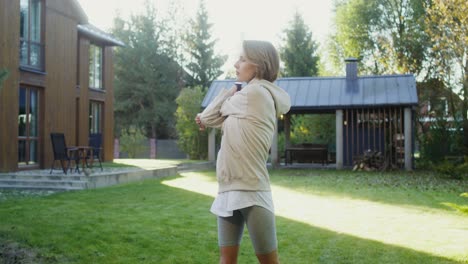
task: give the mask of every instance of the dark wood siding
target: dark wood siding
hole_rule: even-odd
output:
[[[78,107],[79,111],[77,115],[79,118],[79,122],[80,126],[76,129],[79,131],[77,139],[77,145],[88,145],[89,127],[89,93],[88,89],[89,77],[89,40],[83,38],[79,38],[79,69],[78,77],[79,76],[77,89],[77,93],[80,98]]]
[[[17,138],[18,134],[18,111],[19,63],[19,44],[20,34],[19,30],[20,26],[20,1],[0,0],[0,69],[7,69],[10,73],[8,78],[3,84],[0,94],[0,171],[13,171],[17,169],[18,156],[17,152],[18,148]]]
[[[46,32],[45,36],[46,46],[45,54],[46,70],[46,86],[44,90],[44,99],[45,103],[44,108],[45,113],[43,131],[44,138],[43,142],[44,146],[44,161],[46,166],[50,166],[53,156],[51,144],[49,136],[51,132],[62,132],[65,134],[67,145],[75,145],[76,139],[75,131],[76,105],[76,90],[77,45],[78,41],[77,22],[60,12],[57,12],[66,1],[61,2],[47,1],[46,18]]]
[[[106,47],[104,54],[104,83],[106,91],[105,95],[104,110],[103,142],[104,148],[103,158],[105,161],[109,161],[113,160],[114,144],[114,123],[113,102],[114,98],[113,85],[114,78],[113,59],[113,47]]]

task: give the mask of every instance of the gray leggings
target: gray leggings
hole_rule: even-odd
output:
[[[245,223],[248,229],[251,240],[255,250],[256,254],[267,254],[272,252],[277,249],[277,241],[275,223],[275,217],[273,213],[263,207],[257,206],[253,206],[233,211],[233,216],[229,217],[218,217],[218,241],[220,247],[240,245],[242,238]]]

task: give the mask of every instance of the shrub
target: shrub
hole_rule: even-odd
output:
[[[421,158],[432,162],[433,163],[438,163],[443,160],[447,156],[455,156],[460,154],[458,153],[463,153],[463,142],[462,123],[459,121],[448,122],[443,118],[437,118],[435,122],[431,126],[428,132],[421,136]]]
[[[449,178],[456,179],[461,179],[468,178],[468,162],[460,162],[456,160],[455,161],[443,160],[445,161],[432,165],[432,169],[438,173],[448,176]]]
[[[120,148],[122,152],[126,152],[127,153],[129,158],[135,158],[137,154],[146,151],[147,147],[148,146],[144,143],[146,142],[146,138],[143,134],[141,130],[142,129],[134,128],[130,128],[126,129],[122,129],[120,139],[119,137]]]
[[[176,129],[178,136],[178,145],[182,151],[189,155],[189,159],[199,159],[203,160],[207,158],[208,148],[208,135],[207,131],[199,131],[199,128],[195,121],[196,114],[201,111],[201,104],[204,97],[204,93],[201,86],[190,88],[183,88],[176,100],[178,106],[175,114],[176,116]]]

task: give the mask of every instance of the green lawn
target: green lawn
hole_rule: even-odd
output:
[[[429,173],[358,173],[317,170],[277,170],[271,172],[272,186],[276,209],[280,259],[285,263],[468,263],[468,216],[454,210],[444,203],[463,205],[468,203],[468,199],[459,195],[468,190],[468,182],[442,179]],[[0,201],[0,254],[7,259],[20,258],[24,255],[35,263],[141,263],[218,263],[216,224],[215,217],[208,212],[216,190],[214,171],[189,172],[173,177],[86,191],[61,193],[45,196],[14,196]],[[241,249],[239,263],[257,263],[246,232]]]

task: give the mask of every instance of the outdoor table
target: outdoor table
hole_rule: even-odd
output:
[[[93,153],[93,147],[89,146],[71,146],[73,147],[69,147],[74,149],[76,154],[75,160],[76,164],[76,167],[75,172],[76,170],[79,174],[80,173],[79,166],[80,162],[82,166],[83,171],[87,166],[87,162],[86,160],[88,156],[92,157]],[[91,162],[93,162],[92,159]]]

